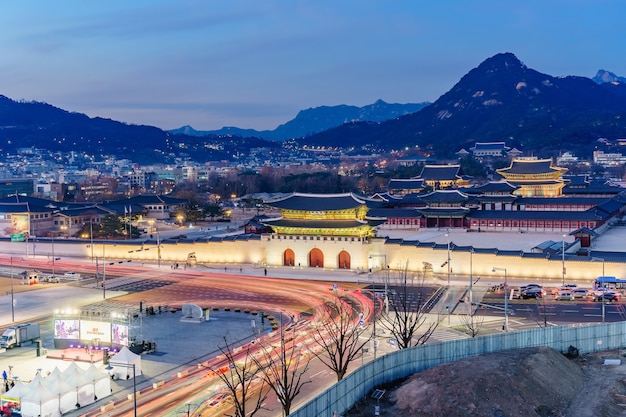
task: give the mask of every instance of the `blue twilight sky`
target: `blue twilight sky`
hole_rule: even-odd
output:
[[[138,124],[149,124],[168,130],[188,124],[201,131],[228,126],[271,130],[295,117],[299,110],[317,106],[345,104],[362,106],[380,99],[394,103],[433,101],[452,88],[461,77],[489,57],[502,52],[512,52],[530,68],[553,76],[572,75],[591,77],[601,68],[626,77],[626,1],[620,0],[422,0],[373,1],[365,0],[198,0],[18,1],[0,2],[0,94],[15,99],[43,101],[67,110]]]

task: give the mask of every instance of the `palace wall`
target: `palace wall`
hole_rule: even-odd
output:
[[[275,235],[265,235],[251,239],[228,239],[196,243],[161,243],[161,265],[179,263],[181,267],[186,263],[190,253],[195,253],[197,264],[250,264],[258,266],[282,267],[284,250],[291,249],[294,254],[294,266],[308,267],[309,252],[314,249],[320,250],[324,258],[324,269],[330,271],[339,269],[339,254],[343,251],[350,255],[350,270],[356,273],[378,272],[388,265],[391,271],[403,270],[406,266],[414,277],[420,277],[425,272],[430,276],[435,275],[445,282],[448,273],[447,269],[448,251],[446,245],[429,245],[403,241],[397,243],[380,238],[363,239],[339,237],[323,239],[310,236],[294,236],[290,239],[279,238]],[[482,281],[498,282],[503,281],[504,267],[510,279],[527,278],[531,281],[540,281],[544,278],[562,278],[562,258],[558,255],[548,259],[544,253],[527,253],[476,248],[473,254],[469,248],[452,247],[450,251],[450,277],[468,276],[471,272],[475,281],[479,276]],[[25,242],[0,241],[0,252],[6,257],[25,259],[33,257],[48,260],[47,264],[51,269],[52,252],[57,262],[68,259],[88,259],[93,256],[111,262],[122,263],[128,261],[157,263],[157,245],[150,247],[122,241],[107,244],[95,243],[92,248],[88,242],[59,240],[54,242],[54,250],[50,242],[29,242],[28,254]],[[597,260],[592,261],[587,257],[576,258],[568,254],[565,263],[565,281],[591,280],[603,274],[626,279],[626,263]],[[424,270],[424,262],[429,263],[433,268]]]

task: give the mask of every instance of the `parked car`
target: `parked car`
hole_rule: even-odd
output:
[[[521,292],[521,298],[524,299],[537,298],[541,298],[545,295],[545,291],[543,289],[539,288],[530,288],[532,289],[528,289]]]
[[[572,294],[574,297],[575,298],[586,298],[590,295],[590,291],[588,289],[580,288],[576,288],[572,290]]]
[[[522,291],[537,288],[541,289],[543,288],[541,285],[537,284],[526,284],[528,285],[521,286],[520,289]]]
[[[572,301],[574,300],[574,296],[572,292],[566,291],[561,291],[555,296],[555,300],[564,301]]]
[[[596,293],[593,298],[593,301],[598,302],[602,302],[603,300],[606,302],[611,302],[615,301],[616,302],[620,300],[621,296],[619,293],[611,291],[607,291],[603,293]]]
[[[571,285],[577,285],[575,284],[567,284],[557,288],[553,288],[551,292],[552,295],[557,295],[561,292],[570,292],[572,291],[574,287],[571,287]]]

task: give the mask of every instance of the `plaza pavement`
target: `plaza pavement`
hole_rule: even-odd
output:
[[[144,340],[157,342],[157,353],[142,355],[143,375],[137,377],[137,389],[148,386],[155,382],[169,377],[217,354],[226,336],[231,340],[241,340],[253,337],[251,321],[256,320],[256,329],[262,329],[261,318],[242,313],[211,311],[211,320],[203,323],[183,323],[179,320],[183,314],[166,312],[152,316],[142,315],[141,330]],[[98,289],[66,284],[45,284],[44,288],[30,291],[14,291],[15,306],[14,313],[16,322],[48,318],[49,324],[42,327],[43,348],[49,352],[54,350],[52,323],[51,317],[55,309],[71,307],[77,308],[102,301],[102,292]],[[561,241],[564,235],[558,233],[496,233],[492,232],[468,233],[463,230],[448,230],[400,231],[382,229],[377,235],[426,242],[447,243],[448,239],[458,246],[472,245],[478,248],[498,248],[506,250],[518,249],[527,251],[547,240]],[[37,356],[36,345],[27,345],[0,353],[0,368],[25,381],[31,380],[40,369],[43,375],[57,367],[63,371],[71,362],[58,359],[49,359],[45,355]],[[353,271],[327,271],[309,268],[268,268],[268,276],[280,278],[301,278],[323,280],[331,282],[355,281],[361,279]],[[626,248],[623,244],[626,233],[626,227],[618,227],[608,231],[594,242],[594,250],[621,251],[626,252]],[[11,296],[5,284],[0,284],[0,327],[4,328],[11,324]],[[98,400],[103,404],[109,401],[125,397],[127,390],[132,388],[132,381],[113,381],[113,396]],[[242,274],[264,276],[264,269],[242,264]],[[199,269],[220,271],[222,266],[198,266]],[[124,294],[123,292],[107,291],[107,299]],[[81,410],[65,414],[71,417],[82,415]],[[233,228],[221,232],[233,233]],[[566,240],[571,241],[572,237],[567,236]],[[103,368],[102,362],[97,362],[99,366]],[[198,229],[197,233],[207,233]],[[238,272],[236,267],[233,274]]]

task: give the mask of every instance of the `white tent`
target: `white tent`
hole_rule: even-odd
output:
[[[38,373],[27,386],[27,392],[23,395],[21,403],[21,413],[22,417],[37,417],[42,416],[59,417],[61,414],[59,410],[59,399],[58,395],[52,392],[47,388],[45,387],[44,380]]]
[[[105,397],[111,395],[111,380],[109,374],[100,370],[92,363],[85,372],[86,379],[92,381],[94,389],[94,400]]]
[[[12,388],[1,396],[0,397],[0,402],[2,407],[8,406],[12,406],[16,404],[19,405],[23,396],[28,390],[27,384],[20,381],[18,381]]]
[[[142,374],[141,365],[141,356],[130,351],[127,347],[123,347],[118,353],[108,361],[113,369],[110,372],[113,377],[117,379],[130,379],[133,375],[133,366],[134,364],[135,374],[137,376]]]
[[[61,371],[56,367],[44,380],[45,385],[49,390],[57,395],[59,400],[59,410],[62,414],[67,412],[76,408],[77,398],[77,389],[64,380]]]
[[[78,408],[94,402],[94,394],[93,381],[87,379],[86,371],[79,367],[76,362],[72,362],[65,371],[62,372],[62,379],[64,380],[75,390],[77,398],[77,402]]]

